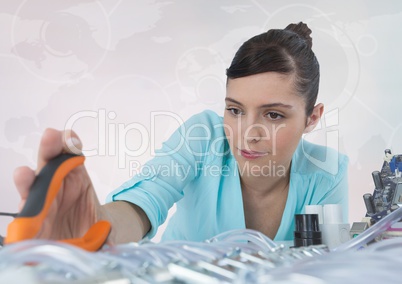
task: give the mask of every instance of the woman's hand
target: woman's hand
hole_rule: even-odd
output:
[[[44,221],[41,230],[35,238],[57,240],[75,238],[81,238],[93,224],[100,220],[106,220],[111,224],[112,230],[106,242],[110,245],[135,241],[139,241],[150,229],[150,223],[148,218],[142,209],[135,205],[124,201],[119,201],[101,205],[98,200],[90,178],[84,166],[80,165],[72,170],[64,179],[60,189],[56,198],[53,202]],[[21,167],[16,169],[14,175],[15,184],[21,197],[20,209],[21,211],[28,197],[30,188],[34,181],[35,177],[48,162],[55,157],[63,153],[69,153],[80,154],[82,147],[82,143],[76,134],[72,131],[59,131],[52,129],[47,129],[42,137],[39,149],[37,169],[35,171],[27,167]]]
[[[104,211],[99,202],[88,174],[84,166],[80,165],[71,171],[65,178],[56,198],[53,202],[44,221],[41,229],[36,238],[57,240],[82,237],[94,223],[101,219],[105,219]],[[41,140],[39,150],[37,167],[35,171],[27,167],[21,167],[16,169],[14,175],[14,181],[21,198],[19,210],[22,210],[28,196],[30,188],[36,176],[45,165],[52,159],[62,153],[71,153],[80,154],[82,148],[82,144],[77,135],[71,131],[59,131],[52,129],[47,129],[44,133]]]

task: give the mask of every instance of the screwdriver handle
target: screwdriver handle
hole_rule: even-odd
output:
[[[59,191],[63,181],[70,171],[84,163],[85,157],[80,155],[70,154],[61,154],[48,162],[36,177],[33,184],[30,189],[28,197],[22,210],[8,226],[7,233],[4,243],[9,244],[29,239],[35,238],[40,231],[42,227],[43,222],[47,216],[49,210]],[[111,230],[110,224],[106,221],[100,221],[93,226],[83,238],[79,239],[61,240],[64,242],[74,244],[87,250],[94,251],[99,249],[105,242]]]

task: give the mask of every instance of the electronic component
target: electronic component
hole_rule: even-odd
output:
[[[295,247],[314,245],[322,244],[322,236],[321,232],[319,228],[319,218],[318,214],[295,214],[295,224],[294,239],[294,243]]]
[[[352,226],[350,230],[350,237],[353,238],[357,237],[360,234],[364,231],[369,227],[369,224],[366,222],[353,222]]]
[[[375,214],[375,207],[374,202],[373,195],[369,193],[363,195],[364,202],[367,210],[367,214]]]
[[[373,171],[372,175],[375,188],[372,194],[370,193],[364,194],[363,197],[367,212],[366,213],[366,217],[370,217],[372,224],[378,221],[393,211],[402,206],[402,155],[392,155],[391,150],[386,148],[385,153],[384,162],[381,171]]]
[[[334,248],[347,241],[350,239],[349,233],[350,229],[349,223],[344,223],[342,213],[341,204],[325,204],[323,205],[309,205],[305,206],[305,214],[317,214],[319,219],[319,226],[321,233],[322,239],[322,243],[326,245],[330,249]]]

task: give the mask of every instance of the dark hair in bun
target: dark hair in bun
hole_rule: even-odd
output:
[[[292,31],[299,35],[300,37],[304,39],[306,43],[309,48],[312,48],[312,40],[311,36],[310,36],[312,32],[311,29],[304,23],[300,22],[297,24],[290,24],[284,29],[287,30]]]
[[[268,72],[278,72],[284,74],[291,74],[295,75],[295,86],[297,93],[305,99],[306,105],[306,114],[310,115],[315,105],[318,93],[320,72],[319,71],[319,64],[312,49],[312,38],[310,37],[311,31],[305,23],[301,22],[297,24],[290,24],[284,29],[272,29],[259,35],[255,36],[243,43],[243,44],[236,53],[232,62],[226,73],[228,79],[232,79]]]

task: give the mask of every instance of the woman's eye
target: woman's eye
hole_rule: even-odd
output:
[[[283,118],[283,116],[275,112],[268,112],[266,116],[271,119],[273,120],[277,120],[281,118]]]
[[[227,108],[228,111],[233,115],[237,116],[242,114],[242,111],[240,109],[234,108]]]

